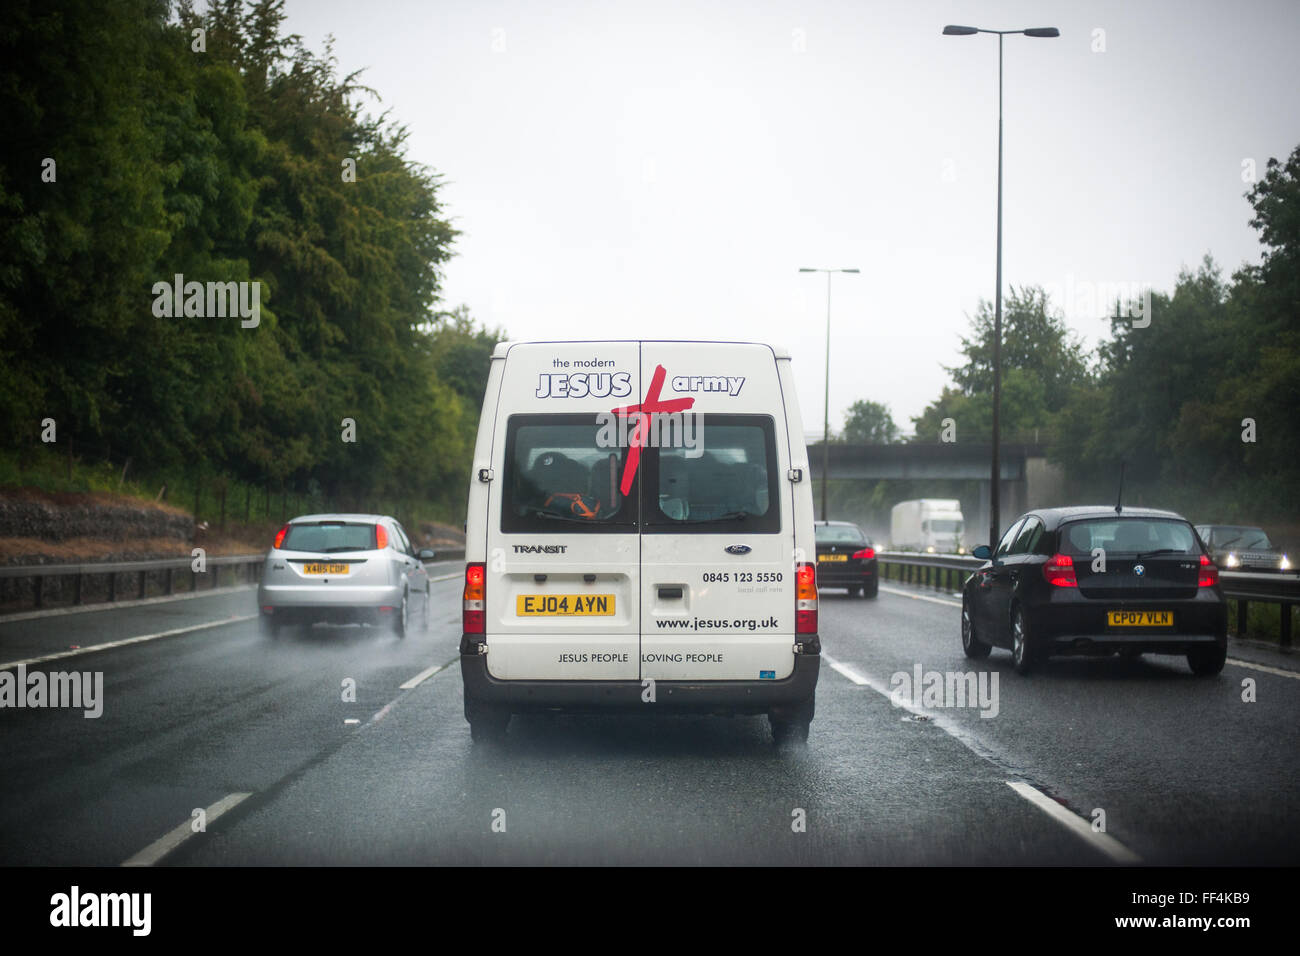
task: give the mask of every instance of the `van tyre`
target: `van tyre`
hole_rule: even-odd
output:
[[[495,743],[505,740],[511,716],[508,711],[496,706],[479,703],[470,699],[465,700],[465,716],[470,725],[472,741],[476,743]]]
[[[809,737],[810,727],[815,711],[815,698],[805,702],[769,712],[768,717],[773,742],[777,745],[806,743]]]
[[[1187,657],[1189,666],[1193,674],[1200,677],[1214,676],[1221,672],[1226,662],[1226,641],[1221,641],[1211,648],[1197,649],[1188,652]]]
[[[961,625],[961,635],[963,651],[968,658],[979,659],[987,658],[993,647],[979,638],[976,631],[973,620],[973,613],[969,601],[964,599],[962,604]]]
[[[1017,604],[1012,614],[1012,656],[1014,668],[1018,674],[1025,675],[1031,672],[1036,665],[1038,655],[1036,646],[1025,619],[1023,608]]]

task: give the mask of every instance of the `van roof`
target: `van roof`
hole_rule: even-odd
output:
[[[777,359],[787,359],[791,357],[787,348],[769,343],[746,341],[702,339],[569,339],[565,340],[548,340],[504,341],[497,344],[492,355],[492,359],[504,359],[511,348],[517,345],[532,344],[589,344],[624,343],[632,342],[664,344],[680,343],[686,345],[693,345],[705,343],[716,344],[756,345],[769,348]]]

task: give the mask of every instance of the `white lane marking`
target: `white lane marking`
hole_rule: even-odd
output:
[[[1066,808],[1027,783],[1015,781],[1005,781],[1013,790],[1117,863],[1136,864],[1141,862],[1141,858],[1109,834],[1095,831],[1089,822]]]
[[[1300,679],[1300,672],[1287,670],[1237,659],[1227,658],[1226,663],[1234,665],[1258,670],[1280,676],[1296,679]]]
[[[446,667],[446,664],[437,664],[431,666],[400,685],[399,689],[404,690],[409,690],[414,688]]]
[[[257,589],[257,584],[239,584],[210,589],[205,587],[199,590],[153,597],[86,604],[6,614],[0,614],[0,626],[13,622],[70,614],[124,609],[193,599],[232,594]]]
[[[345,725],[359,725],[361,721],[359,718],[346,718],[344,721]]]
[[[428,579],[430,583],[453,579],[462,577],[464,575],[458,572],[445,575],[441,575],[436,577],[432,577]]]
[[[848,679],[853,683],[860,686],[870,686],[869,680],[823,652],[821,656],[824,661],[836,671]]]
[[[256,619],[259,615],[242,615],[156,633],[138,636],[27,659],[0,664],[0,671],[14,669],[21,665],[29,665],[127,646],[134,644],[193,632],[197,631]]]
[[[1140,862],[1138,857],[1112,837],[1092,831],[1089,823],[1048,798],[1029,784],[1007,781],[1018,792],[1094,843],[1097,848],[1119,862]],[[915,715],[922,716],[961,743],[978,756],[989,759],[989,755],[981,750],[975,739],[944,715],[915,706],[900,697],[895,706]],[[876,679],[862,674],[822,652],[821,658],[833,669],[856,685],[865,686],[895,702],[894,694]],[[1021,787],[1030,792],[1021,792]]]
[[[888,698],[894,706],[918,716],[923,716],[930,720],[934,720],[951,735],[967,744],[969,748],[979,753],[975,748],[971,747],[967,738],[955,725],[945,723],[935,712],[928,712],[922,708],[913,704],[900,696],[895,702],[895,694],[874,678],[863,675],[844,664],[832,658],[823,651],[821,655],[822,659],[835,670],[855,684],[861,686],[865,686]]]
[[[948,606],[958,607],[962,606],[960,602],[933,597],[926,595],[922,595],[899,589],[890,587],[884,585],[880,585],[880,590],[893,594],[910,598],[916,600],[928,601]]]
[[[151,866],[173,851],[194,833],[191,820],[181,824],[121,864],[122,867],[138,867]],[[206,826],[252,795],[252,793],[231,793],[204,810]]]

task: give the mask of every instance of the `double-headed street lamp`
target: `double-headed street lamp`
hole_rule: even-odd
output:
[[[1017,34],[1040,38],[1052,38],[1060,36],[1058,29],[1053,27],[1003,31],[964,26],[949,25],[944,27],[943,34],[949,36],[962,36],[985,33],[998,35],[999,46],[998,178],[997,195],[997,252],[993,365],[994,381],[992,419],[991,512],[990,547],[996,548],[999,537],[999,497],[1000,475],[999,444],[1000,436],[1000,378],[1002,275],[1002,191],[1003,135],[1002,99],[1003,81],[1003,36]]]
[[[827,274],[827,313],[825,397],[824,412],[823,455],[821,507],[821,520],[828,520],[827,497],[829,470],[829,371],[830,349],[830,311],[831,275],[836,272],[857,274],[861,271],[855,268],[847,269],[833,269],[799,268],[800,273],[823,272]]]

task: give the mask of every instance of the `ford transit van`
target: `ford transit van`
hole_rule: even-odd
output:
[[[475,449],[468,501],[461,661],[466,715],[475,741],[504,736],[512,714],[553,710],[767,714],[774,740],[806,740],[814,712],[819,663],[813,510],[807,454],[788,353],[763,344],[677,341],[572,341],[499,344],[493,354]]]

